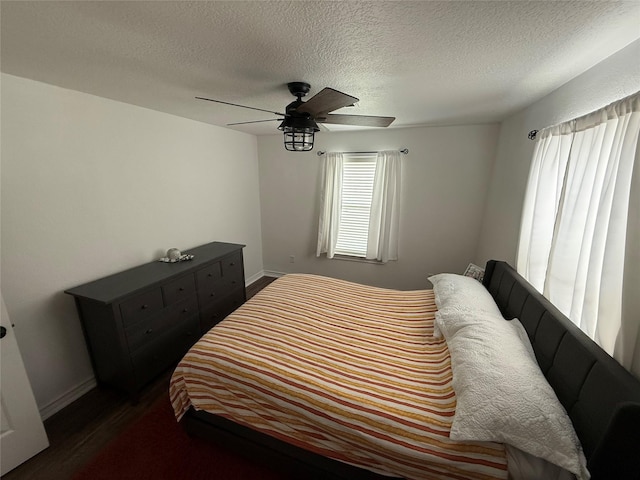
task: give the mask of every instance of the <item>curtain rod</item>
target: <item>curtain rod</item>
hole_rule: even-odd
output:
[[[378,153],[378,151],[353,151],[351,152],[341,152],[339,153],[356,154],[369,154]],[[399,152],[405,154],[405,155],[409,153],[408,147],[403,149],[400,149]],[[327,152],[325,151],[318,151],[317,154],[319,156],[323,155]]]

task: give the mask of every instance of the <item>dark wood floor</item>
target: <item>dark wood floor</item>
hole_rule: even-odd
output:
[[[2,480],[67,480],[132,422],[141,416],[163,395],[167,395],[171,372],[170,370],[144,389],[138,403],[134,405],[122,393],[105,388],[95,388],[44,422],[50,443],[50,447],[2,477]],[[250,298],[276,278],[270,277],[263,277],[247,287],[247,298]]]

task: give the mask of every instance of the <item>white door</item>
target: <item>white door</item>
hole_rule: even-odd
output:
[[[0,433],[0,475],[3,475],[50,445],[48,440],[23,363],[3,299],[1,303],[0,320],[1,329],[0,350],[0,408],[1,412]]]

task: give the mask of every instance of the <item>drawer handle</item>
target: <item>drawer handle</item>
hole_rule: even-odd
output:
[[[186,313],[189,312],[188,308],[184,308],[182,312],[182,313]]]
[[[214,274],[210,273],[206,276],[209,277],[213,277],[213,275]]]
[[[179,291],[182,291],[180,292],[184,291],[184,288],[183,287],[179,287]]]
[[[147,329],[145,333],[147,334],[151,334],[153,331],[153,329]]]
[[[212,292],[210,295],[210,297],[214,297],[215,296],[215,292]]]
[[[142,310],[144,310],[148,308],[148,304],[143,304],[141,307]]]
[[[228,264],[232,267],[236,265],[235,264],[234,262],[230,262],[230,264]]]
[[[231,283],[234,285],[236,284],[236,281],[234,280],[233,279]]]

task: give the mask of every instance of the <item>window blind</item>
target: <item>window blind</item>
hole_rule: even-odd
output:
[[[376,155],[345,155],[342,176],[342,195],[341,218],[335,252],[336,254],[361,257],[365,257],[367,249],[367,242],[375,173],[376,169]]]

